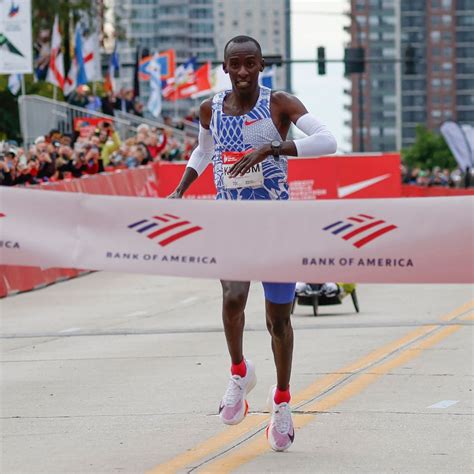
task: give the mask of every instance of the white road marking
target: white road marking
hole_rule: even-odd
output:
[[[59,333],[65,334],[63,333],[69,333],[76,332],[81,330],[81,328],[73,327],[74,328],[70,328],[59,331]]]
[[[190,297],[189,298],[182,300],[177,304],[184,305],[194,302],[198,300],[198,297]]]
[[[460,402],[459,401],[453,400],[444,400],[427,407],[428,408],[439,408],[444,409],[442,408],[447,408],[456,404]]]

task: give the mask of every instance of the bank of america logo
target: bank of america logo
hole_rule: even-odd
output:
[[[12,1],[9,12],[8,16],[11,18],[15,17],[19,12],[20,8],[19,5],[15,5],[12,0]]]
[[[360,248],[375,240],[383,235],[396,229],[398,227],[391,224],[387,224],[385,221],[366,214],[358,214],[358,215],[350,217],[344,220],[340,220],[325,227],[321,230],[329,231],[333,234],[341,237],[345,240],[350,242],[355,247]]]
[[[164,247],[176,241],[203,229],[198,226],[194,226],[191,222],[171,214],[166,213],[161,215],[155,216],[149,219],[143,219],[128,226],[128,228],[132,229],[141,234],[146,235],[149,239],[156,240],[159,245]]]

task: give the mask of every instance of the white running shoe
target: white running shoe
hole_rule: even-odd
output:
[[[292,418],[290,405],[286,402],[278,404],[274,403],[274,397],[276,389],[276,386],[271,388],[269,396],[269,406],[272,416],[266,431],[267,438],[272,449],[276,451],[284,451],[290,447],[294,440],[294,428]]]
[[[219,415],[223,423],[230,425],[234,425],[240,423],[245,417],[248,411],[248,404],[246,398],[247,394],[255,387],[257,381],[254,367],[251,361],[245,359],[247,370],[245,378],[237,375],[231,376],[229,383],[220,405],[219,410]]]

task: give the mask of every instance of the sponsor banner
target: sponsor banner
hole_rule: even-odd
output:
[[[401,195],[400,154],[381,154],[379,155],[368,155],[335,156],[320,158],[290,158],[289,163],[289,183],[291,198],[295,200],[303,200],[349,198],[366,198],[397,197]],[[173,192],[180,180],[184,171],[185,164],[179,163],[162,163],[154,165],[158,180],[158,192],[161,197],[165,197]],[[186,193],[185,197],[207,199],[214,197],[215,191],[211,165],[205,171]]]
[[[193,277],[284,282],[293,281],[347,281],[379,283],[474,283],[473,240],[473,220],[465,217],[471,215],[474,198],[469,196],[446,198],[303,201],[225,201],[152,199],[104,196],[70,193],[47,193],[36,190],[1,188],[0,193],[0,236],[0,264],[48,267],[61,267]]]
[[[31,9],[31,0],[0,0],[0,74],[33,73],[32,56],[32,32]]]
[[[402,184],[402,197],[427,197],[450,196],[457,196],[474,195],[474,188],[453,188],[437,186],[429,186],[431,187],[424,186]]]

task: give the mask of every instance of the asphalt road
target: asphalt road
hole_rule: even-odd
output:
[[[214,281],[103,273],[85,276],[40,290],[0,300],[1,319],[1,473],[141,473],[145,472],[340,473],[474,473],[473,364],[473,286],[464,285],[359,285],[360,314],[355,314],[349,298],[339,306],[321,307],[319,317],[313,317],[309,307],[297,306],[293,321],[296,334],[292,387],[296,443],[285,453],[272,453],[263,434],[268,415],[265,397],[275,378],[270,343],[263,316],[263,293],[260,283],[253,283],[248,304],[245,354],[256,364],[258,384],[249,397],[250,414],[239,426],[225,427],[216,415],[219,402],[227,384],[229,364],[220,318],[220,284]]]

